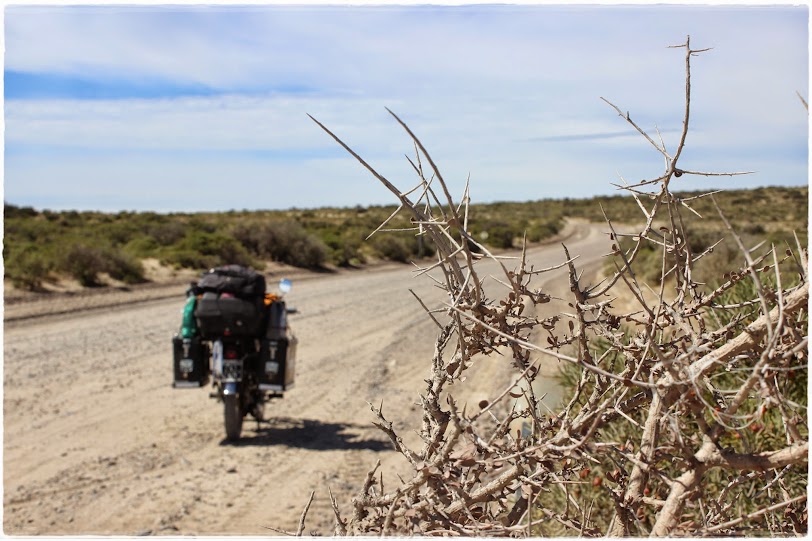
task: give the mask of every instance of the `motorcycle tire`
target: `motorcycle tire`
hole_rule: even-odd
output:
[[[224,416],[226,436],[226,440],[233,441],[239,439],[241,432],[243,420],[243,414],[240,403],[239,397],[235,395],[226,395],[224,398]]]

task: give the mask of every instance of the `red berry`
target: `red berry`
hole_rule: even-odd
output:
[[[594,487],[598,487],[601,486],[602,482],[602,478],[598,476],[596,476],[593,480],[592,484],[593,484]]]

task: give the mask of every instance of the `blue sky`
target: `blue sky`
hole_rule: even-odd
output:
[[[611,184],[660,176],[664,160],[602,100],[609,99],[647,130],[659,129],[670,151],[676,147],[683,117],[684,52],[666,47],[682,43],[690,33],[692,48],[714,48],[693,59],[691,131],[680,164],[685,169],[711,171],[757,171],[748,177],[680,177],[679,189],[730,188],[808,184],[808,116],[795,92],[808,97],[808,10],[807,6],[589,5],[470,5],[461,6],[189,5],[6,6],[5,13],[4,115],[5,125],[4,199],[9,203],[52,209],[189,211],[393,204],[394,198],[307,117],[308,112],[328,126],[396,185],[412,186],[416,179],[403,154],[413,154],[410,139],[384,109],[388,107],[404,119],[425,144],[457,195],[470,175],[472,198],[477,202],[589,196],[616,192]]]

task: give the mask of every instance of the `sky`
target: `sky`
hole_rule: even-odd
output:
[[[679,139],[685,108],[685,52],[679,46],[690,35],[692,49],[713,48],[692,58],[690,130],[679,165],[686,170],[715,172],[754,171],[752,175],[735,177],[682,176],[673,187],[686,190],[808,185],[808,115],[797,94],[808,100],[809,62],[808,7],[804,5],[568,5],[475,3],[464,5],[155,5],[6,5],[4,12],[4,201],[37,209],[172,212],[339,207],[397,203],[394,197],[306,115],[319,119],[395,185],[408,190],[418,181],[405,156],[414,156],[413,142],[385,108],[401,117],[424,144],[457,198],[469,178],[473,202],[518,201],[619,193],[613,185],[658,177],[665,171],[664,158],[600,97],[609,100],[674,153]]]

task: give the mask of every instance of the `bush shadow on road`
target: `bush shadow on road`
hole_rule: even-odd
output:
[[[296,448],[318,450],[367,450],[378,451],[394,450],[390,442],[382,438],[380,433],[373,426],[350,423],[332,423],[309,419],[299,419],[284,417],[275,417],[263,421],[258,425],[251,417],[244,420],[242,437],[235,441],[222,440],[220,445],[241,446],[282,446]]]

